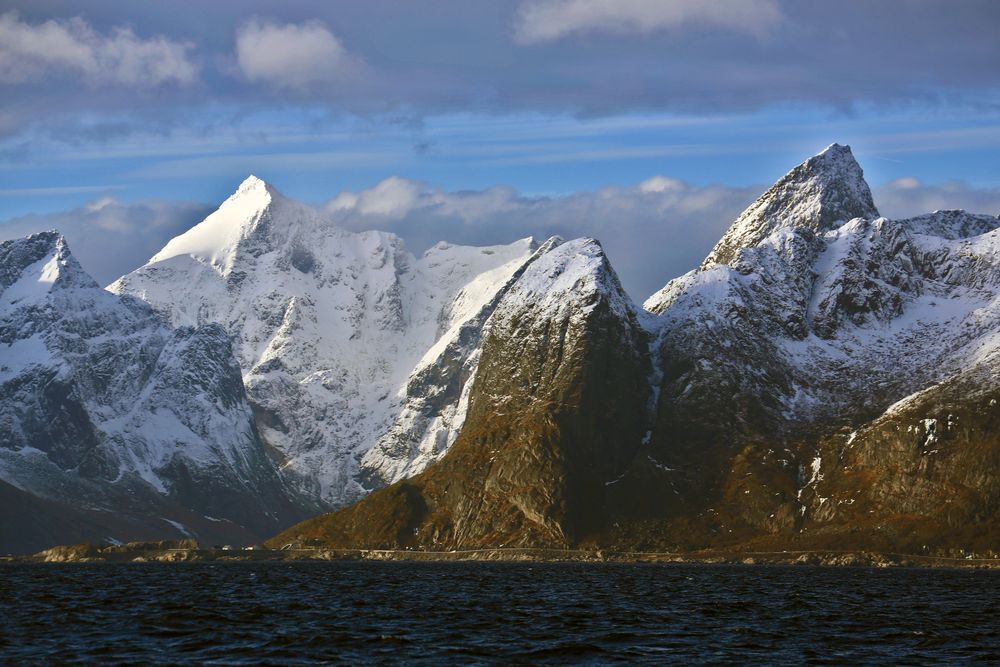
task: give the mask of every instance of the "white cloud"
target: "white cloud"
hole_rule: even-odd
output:
[[[906,218],[938,210],[963,209],[970,212],[994,215],[1000,214],[1000,188],[976,188],[964,183],[955,181],[939,185],[925,184],[915,177],[909,176],[892,181],[873,189],[873,197],[881,214],[890,218]]]
[[[641,33],[699,25],[762,36],[774,29],[783,18],[775,0],[530,0],[521,6],[516,20],[515,37],[521,43],[534,43],[556,40],[574,33],[591,32],[618,33]]]
[[[0,83],[12,84],[38,81],[50,76],[81,76],[87,83],[98,85],[115,84],[147,87],[170,83],[189,84],[197,78],[197,68],[188,56],[191,44],[173,41],[161,36],[148,39],[139,38],[130,28],[118,27],[105,35],[96,31],[81,19],[51,20],[38,24],[31,24],[20,20],[14,12],[0,14]]]
[[[398,177],[390,177],[378,183],[375,187],[357,194],[351,193],[342,193],[328,205],[331,210],[352,210],[363,216],[382,217],[391,220],[398,220],[404,217],[420,203],[421,189],[417,183]]]
[[[282,24],[254,19],[237,30],[236,41],[236,59],[242,74],[250,81],[267,83],[277,88],[305,89],[318,84],[331,83],[345,76],[358,66],[358,61],[348,54],[338,38],[323,24],[317,21],[310,21],[300,24]]]
[[[686,187],[682,181],[662,176],[654,176],[640,183],[638,187],[641,192],[648,193],[662,193],[670,191],[684,190]]]

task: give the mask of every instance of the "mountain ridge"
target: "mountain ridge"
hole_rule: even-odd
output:
[[[919,488],[962,489],[964,521],[979,521],[987,535],[996,520],[997,495],[992,480],[1000,477],[987,425],[971,459],[953,452],[950,465],[930,466],[912,457],[910,446],[888,445],[885,452],[866,433],[881,432],[881,442],[891,442],[880,423],[925,442],[930,428],[942,441],[953,426],[938,403],[934,414],[920,419],[886,416],[888,407],[913,395],[936,396],[956,382],[979,387],[972,395],[991,395],[993,383],[988,369],[998,345],[991,333],[1000,326],[995,307],[1000,297],[991,278],[997,255],[992,236],[1000,219],[957,212],[936,213],[898,222],[879,217],[862,172],[847,147],[835,145],[791,171],[742,214],[697,270],[672,281],[644,304],[649,314],[639,317],[649,344],[646,360],[634,373],[652,381],[641,435],[631,436],[631,460],[606,485],[598,505],[585,505],[593,515],[590,531],[565,531],[563,509],[534,513],[538,543],[525,539],[524,527],[491,534],[489,540],[450,537],[443,542],[365,528],[369,510],[384,518],[407,506],[416,529],[424,530],[414,504],[424,497],[423,476],[381,491],[378,497],[283,532],[271,545],[308,542],[333,547],[471,547],[515,544],[552,547],[697,548],[745,543],[819,545],[835,539],[854,549],[893,544],[940,544],[967,538],[968,530],[943,523],[934,496]],[[566,483],[570,475],[549,469],[544,482],[524,472],[514,483],[538,494]],[[536,436],[537,461],[548,451],[574,447],[581,437],[556,431]],[[424,476],[445,476],[452,485],[481,474],[449,462],[448,454]],[[949,409],[980,425],[994,423],[951,391]],[[469,402],[490,405],[489,394],[478,385]],[[605,395],[614,395],[600,380],[579,380]],[[883,486],[857,487],[858,479],[878,479]],[[940,363],[952,369],[953,380],[941,375]],[[925,457],[942,455],[922,445]],[[990,475],[978,471],[988,459]],[[561,530],[543,530],[555,521]]]
[[[150,418],[109,420],[119,428],[140,429],[188,400],[192,387],[239,414],[261,472],[244,490],[271,488],[301,510],[337,510],[285,530],[268,544],[437,549],[503,546],[674,550],[740,545],[868,548],[985,546],[1000,524],[1000,439],[995,415],[1000,335],[1000,217],[945,210],[898,221],[881,217],[850,147],[834,144],[791,170],[738,217],[697,269],[670,281],[639,308],[624,291],[599,242],[593,239],[526,239],[504,246],[466,247],[440,243],[417,258],[391,233],[346,231],[252,175],[206,220],[170,241],[147,265],[111,284],[105,329],[156,333],[157,346],[170,340],[170,364],[151,366],[149,391],[109,394],[89,409],[95,414],[138,400]],[[101,291],[82,271],[19,247],[23,261],[0,261],[0,304],[52,298],[23,273]],[[160,465],[180,513],[199,506],[198,496],[225,496],[232,485]],[[8,316],[0,391],[32,364],[31,331]],[[27,320],[59,337],[78,324],[37,314]],[[270,502],[256,498],[244,515],[268,516]],[[67,509],[51,504],[38,507],[64,526]],[[176,523],[209,534],[189,513]],[[146,469],[135,472],[146,486],[156,486]],[[80,368],[100,369],[102,365],[83,356]],[[219,429],[197,437],[220,439]]]

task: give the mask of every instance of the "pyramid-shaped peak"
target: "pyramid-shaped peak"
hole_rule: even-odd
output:
[[[241,193],[264,190],[273,191],[273,186],[272,186],[262,179],[251,173],[237,188],[236,193]]]
[[[251,173],[238,187],[235,192],[222,203],[218,209],[198,224],[170,241],[150,259],[149,263],[164,261],[179,255],[189,255],[209,263],[225,272],[231,268],[233,254],[240,243],[261,228],[262,221],[267,219],[285,226],[295,224],[304,219],[317,217],[314,210],[287,198],[271,185]]]
[[[830,145],[822,151],[804,162],[800,167],[805,167],[804,172],[815,173],[822,173],[829,176],[851,179],[860,179],[863,183],[863,170],[855,158],[850,146],[835,143]]]
[[[715,264],[729,264],[740,249],[754,247],[776,232],[791,229],[801,229],[819,233],[835,228],[840,223],[856,218],[872,219],[880,217],[861,167],[857,162],[849,146],[834,143],[791,170],[740,215],[702,264],[702,268]]]
[[[65,238],[57,231],[51,230],[32,234],[23,238],[14,239],[0,243],[0,293],[18,282],[35,286],[32,292],[40,295],[47,292],[48,288],[57,283],[62,286],[98,287],[97,283],[85,272],[71,253]],[[9,298],[15,298],[10,294],[5,294]]]
[[[283,198],[280,192],[272,185],[255,175],[251,174],[243,180],[237,188],[224,204],[231,202],[245,202],[249,201],[256,202],[261,206],[265,206],[271,202],[274,198]]]

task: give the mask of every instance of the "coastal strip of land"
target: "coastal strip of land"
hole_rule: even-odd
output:
[[[105,546],[86,544],[53,547],[33,555],[0,557],[0,563],[107,563],[178,562],[275,562],[314,561],[414,561],[437,562],[461,561],[611,563],[681,563],[770,565],[797,565],[1000,569],[1000,558],[984,557],[973,554],[954,556],[849,550],[740,551],[710,550],[683,552],[553,549],[549,548],[503,547],[450,550],[445,551],[374,549],[331,549],[316,547],[273,549],[258,547],[231,548],[225,547],[204,548],[192,540],[144,542]]]

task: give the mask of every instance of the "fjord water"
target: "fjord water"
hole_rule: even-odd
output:
[[[288,663],[381,661],[413,664],[470,663],[745,662],[792,663],[1000,661],[1000,572],[747,566],[461,563],[347,563],[11,565],[0,566],[0,654],[4,662],[155,662]]]

